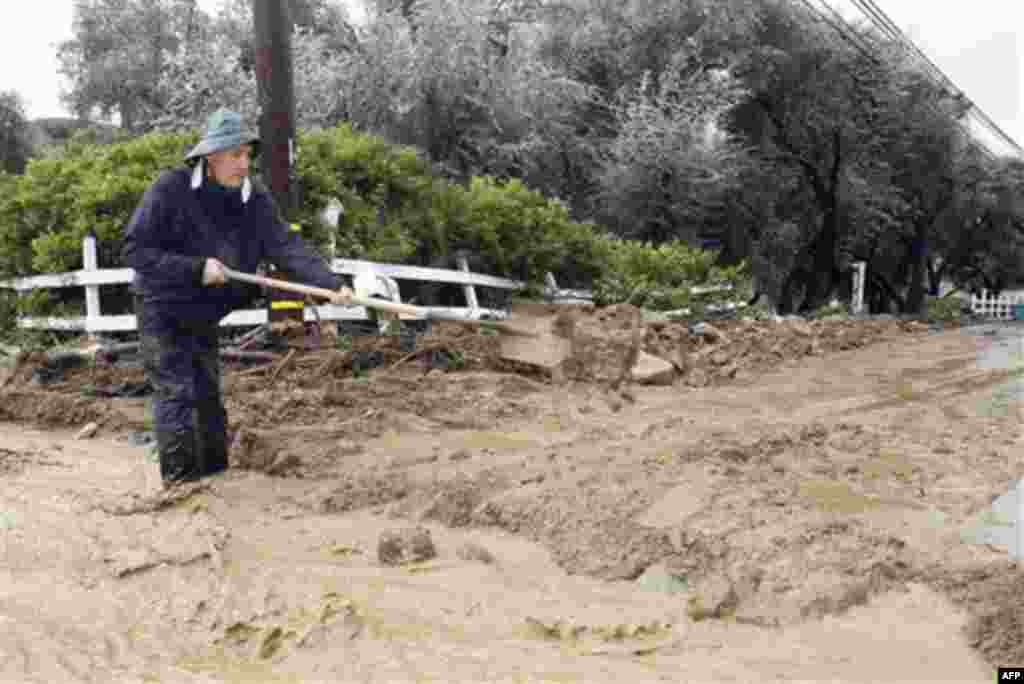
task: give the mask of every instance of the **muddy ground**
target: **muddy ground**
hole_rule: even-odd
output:
[[[234,438],[232,470],[201,485],[164,494],[151,451],[132,440],[148,427],[147,400],[103,397],[142,379],[138,368],[84,367],[56,385],[34,386],[27,362],[0,389],[0,574],[0,676],[3,681],[219,682],[225,681],[462,682],[569,681],[812,682],[991,682],[995,666],[1024,662],[1020,572],[1002,549],[963,543],[960,530],[1021,475],[1021,411],[1015,400],[996,402],[1018,371],[978,367],[993,338],[968,329],[939,332],[906,321],[719,323],[697,336],[678,322],[645,327],[642,348],[675,364],[679,373],[673,385],[610,387],[632,334],[633,311],[617,309],[585,314],[578,327],[593,352],[556,378],[497,360],[492,337],[468,330],[440,330],[419,339],[417,354],[389,340],[363,341],[354,348],[299,352],[266,368],[225,367],[224,387]],[[376,351],[378,368],[360,373],[352,362]],[[100,427],[91,439],[73,438],[90,421]]]

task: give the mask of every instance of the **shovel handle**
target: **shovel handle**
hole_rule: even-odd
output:
[[[329,300],[333,299],[337,295],[335,291],[318,287],[236,271],[225,267],[224,272],[229,279],[265,286],[270,288],[314,296]],[[428,311],[419,307],[375,298],[369,298],[352,295],[351,300],[353,305],[362,306],[392,313],[401,314],[422,318],[428,318]]]
[[[519,337],[538,338],[538,334],[534,331],[521,329],[498,321],[472,320],[438,314],[426,308],[374,298],[361,297],[354,295],[350,298],[352,304],[396,314],[405,315],[421,319],[444,320],[470,326],[486,328]],[[330,300],[336,296],[337,292],[328,289],[240,272],[224,267],[225,275],[230,279],[265,286],[270,288],[315,296]]]

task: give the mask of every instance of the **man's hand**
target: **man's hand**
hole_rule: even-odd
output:
[[[351,306],[352,302],[353,293],[351,289],[343,285],[337,292],[331,300],[332,304],[342,306]]]
[[[218,259],[212,258],[207,258],[204,266],[202,278],[202,284],[206,286],[218,286],[227,283],[227,278],[223,265]]]

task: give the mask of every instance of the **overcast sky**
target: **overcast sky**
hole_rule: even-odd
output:
[[[1019,0],[973,0],[969,4],[933,0],[876,0],[876,4],[978,105],[1012,138],[1024,146],[1024,3]],[[0,28],[0,64],[4,65],[0,79],[0,90],[15,89],[26,99],[30,117],[66,115],[57,100],[60,86],[55,55],[55,44],[70,37],[72,0],[32,0],[9,13]],[[828,0],[831,4],[850,16],[857,15],[851,0]],[[205,9],[215,9],[222,0],[198,0]]]

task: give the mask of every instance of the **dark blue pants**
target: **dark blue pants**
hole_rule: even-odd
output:
[[[140,350],[146,375],[154,390],[153,415],[162,479],[166,482],[193,480],[222,471],[227,467],[227,417],[223,406],[220,385],[220,367],[217,322],[184,322],[158,307],[146,307],[140,297],[136,297],[135,304],[140,340]]]

